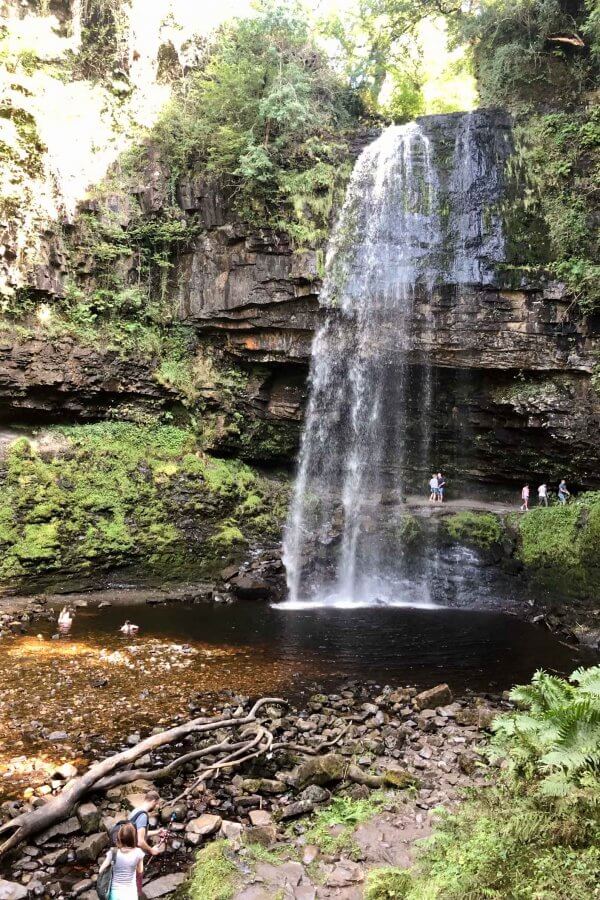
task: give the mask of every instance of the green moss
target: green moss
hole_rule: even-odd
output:
[[[405,897],[412,883],[411,873],[400,868],[386,867],[373,869],[368,873],[364,896],[365,900],[400,900]]]
[[[187,885],[186,895],[192,900],[230,900],[234,895],[240,879],[238,869],[227,855],[228,843],[224,840],[217,840],[210,844],[197,855],[196,863],[192,871],[191,878]]]
[[[263,539],[259,517],[266,497],[270,508],[284,515],[278,487],[239,461],[211,459],[197,449],[193,433],[172,426],[152,427],[121,423],[99,423],[94,425],[55,429],[64,442],[64,449],[54,459],[40,458],[25,439],[13,443],[5,464],[5,484],[0,500],[0,581],[7,582],[59,572],[66,576],[92,574],[134,564],[142,571],[176,575],[180,567],[192,565],[197,572],[210,571],[216,558],[232,553],[252,539]]]
[[[444,517],[443,526],[453,540],[462,541],[488,550],[493,544],[497,543],[502,539],[503,529],[500,522],[496,516],[490,513],[481,513],[469,511],[464,511]]]
[[[418,540],[422,533],[420,524],[415,516],[407,514],[400,517],[397,527],[397,536],[400,544],[405,547],[412,547]]]

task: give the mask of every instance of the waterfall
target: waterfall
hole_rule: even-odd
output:
[[[432,118],[433,140],[422,123],[388,127],[358,158],[328,249],[321,303],[325,308],[325,321],[314,337],[309,380],[309,399],[293,496],[284,536],[284,555],[290,604],[337,604],[394,603],[419,605],[431,603],[428,574],[436,568],[409,551],[411,519],[402,508],[408,492],[425,493],[433,465],[432,426],[434,390],[433,375],[425,359],[416,357],[413,338],[417,322],[427,316],[433,290],[442,282],[479,282],[498,243],[499,218],[484,217],[480,188],[492,178],[489,161],[474,136],[475,124],[468,115]],[[436,163],[436,144],[449,145],[440,118],[455,130],[450,173]]]

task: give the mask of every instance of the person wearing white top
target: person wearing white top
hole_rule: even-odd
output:
[[[429,497],[430,502],[436,501],[438,494],[438,477],[434,474],[429,482],[430,490],[430,499]]]
[[[141,883],[143,867],[144,852],[136,846],[136,830],[133,824],[129,822],[120,827],[118,834],[116,855],[113,850],[109,851],[99,871],[104,871],[112,862],[113,870],[109,900],[138,900],[138,875]]]

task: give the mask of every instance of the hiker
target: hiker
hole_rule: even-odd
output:
[[[538,486],[538,505],[543,505],[548,507],[548,491],[547,486],[545,483]]]
[[[122,634],[126,636],[132,636],[136,635],[139,631],[139,626],[133,624],[127,619],[124,624],[119,629]]]
[[[138,886],[141,881],[143,870],[144,849],[136,845],[136,829],[130,821],[120,826],[116,841],[116,853],[112,848],[108,853],[99,871],[99,875],[112,864],[113,868],[109,900],[138,900]]]
[[[529,495],[530,495],[529,486],[527,483],[522,489],[521,498],[523,502],[521,506],[521,511],[528,511]]]
[[[429,482],[430,490],[430,496],[429,501],[432,502],[436,501],[438,492],[438,477],[434,474],[431,478]]]
[[[562,505],[566,504],[567,500],[571,495],[567,487],[564,477],[560,482],[558,488],[558,497],[559,501]]]
[[[439,502],[443,502],[445,486],[446,486],[446,482],[441,472],[437,473],[437,480],[438,484],[437,493]]]
[[[143,803],[132,811],[128,818],[128,822],[132,824],[136,830],[137,840],[137,846],[145,852],[152,856],[158,855],[164,851],[163,841],[154,847],[150,846],[147,840],[149,833],[149,815],[156,810],[160,802],[160,796],[156,790],[149,790],[144,796]],[[158,834],[163,835],[162,829]]]
[[[68,635],[71,629],[73,621],[73,617],[68,607],[64,606],[60,612],[58,618],[58,630],[60,635]]]

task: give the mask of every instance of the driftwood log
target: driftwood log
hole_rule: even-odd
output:
[[[154,780],[168,777],[178,768],[187,763],[221,753],[221,758],[197,772],[192,783],[177,799],[194,791],[206,779],[223,769],[237,766],[270,750],[273,745],[273,736],[264,725],[257,721],[260,710],[268,704],[286,705],[282,698],[260,698],[245,716],[241,714],[230,717],[197,718],[148,737],[134,746],[94,764],[81,776],[67,783],[61,792],[39,808],[22,814],[0,826],[0,839],[5,838],[0,845],[0,857],[26,840],[46,830],[69,816],[76,804],[87,794],[142,779]],[[178,741],[192,734],[205,734],[224,728],[236,729],[240,734],[234,741],[230,738],[183,755],[161,768],[152,770],[131,768],[137,759],[161,747]]]

